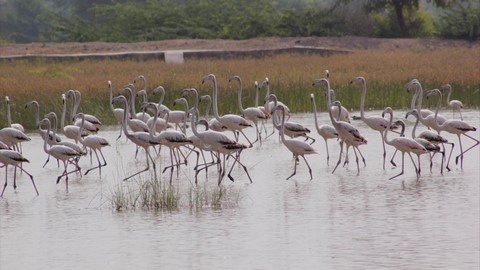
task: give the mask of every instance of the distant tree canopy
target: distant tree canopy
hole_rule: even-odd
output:
[[[441,36],[451,38],[476,39],[480,38],[480,4],[478,0],[362,0],[358,1],[346,0],[276,0],[83,0],[0,0],[0,42],[15,42],[54,41],[59,42],[72,41],[85,42],[90,41],[129,42],[184,38],[223,39],[243,39],[272,36],[321,36],[362,35],[380,37],[420,37]],[[421,2],[442,9],[434,15],[427,14],[422,8]]]

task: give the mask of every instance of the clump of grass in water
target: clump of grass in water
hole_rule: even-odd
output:
[[[125,184],[121,183],[113,190],[111,199],[112,205],[117,211],[132,209],[135,209],[139,207],[146,209],[159,210],[174,210],[178,208],[180,199],[178,189],[173,186],[154,179],[134,182]],[[135,188],[131,185],[137,186]]]
[[[211,208],[218,209],[225,206],[228,207],[238,205],[241,198],[239,191],[234,189],[232,185],[228,188],[223,185],[219,186],[215,186],[209,189],[206,183],[202,186],[193,186],[189,188],[189,205],[191,209],[195,209],[199,210],[207,207]]]

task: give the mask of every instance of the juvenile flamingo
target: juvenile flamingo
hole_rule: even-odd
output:
[[[123,116],[124,112],[122,108],[115,108],[112,103],[113,95],[112,83],[109,79],[108,83],[109,93],[109,100],[110,108],[117,122],[117,123],[121,125],[123,120]],[[117,140],[121,137],[122,133],[122,128],[120,125],[120,132],[118,138],[117,136]]]
[[[16,151],[15,151],[8,149],[1,149],[0,152],[0,162],[5,168],[5,181],[3,189],[1,195],[0,193],[0,197],[3,197],[4,192],[7,186],[8,172],[8,166],[10,165],[14,167],[18,168],[29,176],[31,180],[37,195],[38,196],[39,194],[32,175],[22,168],[21,164],[25,162],[29,162],[23,155]],[[16,189],[16,169],[14,172],[14,189]]]
[[[9,96],[6,96],[5,99],[6,100],[7,116],[8,126],[19,130],[23,132],[25,132],[24,126],[18,123],[12,123],[11,117],[10,102]]]
[[[309,144],[302,141],[295,140],[285,139],[285,110],[283,106],[279,105],[273,111],[280,110],[282,117],[280,128],[280,133],[281,141],[294,156],[294,170],[292,174],[286,178],[287,180],[296,174],[296,168],[299,161],[298,157],[301,156],[304,160],[308,167],[310,176],[310,180],[313,179],[312,170],[307,161],[305,157],[306,154],[317,154],[318,152]]]
[[[314,94],[313,93],[309,95],[313,105],[313,112],[314,116],[315,126],[319,135],[324,139],[326,147],[327,155],[327,167],[329,164],[329,151],[327,139],[336,139],[340,138],[338,133],[333,126],[327,124],[319,125],[317,117],[317,112]]]
[[[213,82],[213,109],[215,118],[222,124],[224,125],[235,134],[235,132],[241,133],[248,142],[250,147],[254,146],[248,138],[243,131],[243,129],[252,126],[246,119],[238,115],[232,114],[227,114],[220,117],[218,111],[218,98],[217,82],[216,78],[214,74],[209,74],[204,77],[202,81],[202,85],[205,81],[210,80]]]
[[[435,113],[434,119],[435,119],[433,128],[440,131],[445,131],[458,136],[460,147],[460,154],[455,158],[455,163],[458,164],[458,159],[461,158],[461,169],[463,169],[463,158],[464,154],[479,144],[480,144],[480,141],[471,136],[466,133],[472,131],[476,131],[476,128],[465,122],[460,120],[447,120],[441,124],[437,122],[438,110],[441,104],[442,94],[438,89],[434,89],[427,92],[427,97],[433,95],[437,95],[438,97],[437,107]],[[476,143],[464,151],[463,150],[461,139],[461,134],[473,140]],[[449,158],[447,162],[447,168],[450,160],[451,154],[450,152]],[[453,146],[452,149],[453,152]]]
[[[463,117],[461,111],[461,110],[464,107],[462,102],[458,100],[450,100],[450,97],[452,92],[452,88],[450,84],[446,84],[441,87],[442,90],[446,90],[448,91],[447,98],[447,103],[448,107],[452,109],[452,114],[454,119],[455,115],[455,111],[458,111],[460,115],[460,118],[463,122]]]

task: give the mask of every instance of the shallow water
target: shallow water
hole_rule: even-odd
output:
[[[238,203],[217,209],[191,209],[183,203],[177,211],[146,211],[141,209],[116,212],[111,205],[110,198],[121,177],[144,167],[144,155],[140,152],[137,166],[133,155],[135,147],[123,139],[116,141],[117,127],[110,127],[99,134],[110,140],[112,146],[104,150],[108,164],[100,176],[96,170],[85,176],[71,175],[68,194],[63,181],[56,186],[55,179],[61,172],[53,160],[45,168],[41,168],[46,157],[42,149],[42,143],[37,135],[31,134],[32,141],[23,145],[24,155],[32,161],[23,167],[33,174],[40,193],[37,197],[28,178],[21,174],[17,190],[13,191],[11,180],[0,203],[0,269],[139,269],[159,267],[166,269],[353,269],[377,268],[402,269],[478,269],[480,265],[480,208],[479,176],[480,170],[480,146],[466,153],[463,169],[451,162],[452,171],[439,174],[440,159],[436,156],[432,173],[428,168],[428,157],[422,157],[422,177],[417,181],[410,160],[406,158],[405,174],[393,180],[386,180],[400,171],[387,163],[386,171],[382,169],[382,148],[378,133],[370,130],[360,121],[353,122],[368,140],[368,145],[360,147],[368,166],[360,165],[360,175],[356,176],[355,156],[350,152],[350,164],[345,168],[339,167],[334,174],[330,174],[338,157],[339,145],[335,141],[329,140],[330,165],[326,166],[325,142],[314,132],[312,114],[297,114],[292,119],[311,128],[317,141],[313,145],[320,154],[306,157],[313,169],[313,181],[309,180],[308,170],[302,159],[294,177],[288,181],[284,179],[293,172],[293,162],[290,152],[279,142],[277,134],[242,154],[242,160],[247,166],[254,183],[250,185],[246,175],[240,167],[234,169],[234,184],[225,177],[224,184],[238,193],[241,198]],[[193,180],[193,165],[183,166],[178,177],[174,177],[175,184],[186,190]],[[479,127],[480,111],[465,111],[465,121]],[[454,155],[458,154],[458,139],[454,136],[443,134],[451,141],[456,143]],[[209,173],[208,183],[216,183],[216,172],[212,169]],[[84,171],[91,165],[87,157],[82,159],[81,165]],[[320,123],[328,123],[327,114],[320,113]],[[168,161],[166,153],[163,149],[159,163]],[[393,154],[392,147],[387,147],[387,159]],[[472,145],[470,140],[463,138],[464,147]],[[205,173],[200,173],[200,182],[205,182]],[[412,119],[407,122],[410,135]],[[470,134],[476,138],[480,137],[477,131]],[[253,128],[246,133],[253,138]],[[366,114],[381,114],[378,110]],[[2,168],[0,180],[5,176]]]

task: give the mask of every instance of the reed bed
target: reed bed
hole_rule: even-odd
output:
[[[211,81],[202,86],[201,80],[204,75],[212,73],[217,75],[219,94],[219,110],[223,113],[238,113],[237,94],[238,84],[228,84],[228,78],[232,75],[241,75],[243,82],[243,98],[244,106],[253,106],[254,98],[253,81],[262,82],[266,76],[270,79],[270,89],[295,112],[311,112],[309,94],[314,92],[319,100],[323,100],[323,91],[319,88],[314,89],[311,85],[313,79],[323,77],[325,68],[331,71],[331,87],[337,91],[336,96],[347,109],[358,110],[360,102],[360,86],[349,83],[353,76],[365,76],[367,83],[366,109],[381,109],[385,107],[404,108],[408,106],[412,94],[406,95],[405,84],[413,78],[419,79],[425,89],[439,88],[446,83],[451,83],[453,90],[452,98],[462,100],[466,107],[478,109],[480,90],[480,50],[473,48],[454,48],[442,50],[395,51],[387,52],[365,51],[328,56],[290,54],[259,58],[251,58],[224,60],[220,59],[198,59],[188,60],[181,64],[170,64],[157,60],[136,61],[132,60],[95,60],[54,62],[42,59],[30,60],[0,61],[0,97],[10,96],[13,121],[21,123],[29,129],[34,127],[33,113],[25,111],[24,104],[31,100],[37,100],[40,104],[41,116],[50,111],[61,112],[60,95],[69,89],[79,89],[82,93],[81,111],[96,115],[106,124],[114,124],[115,120],[109,108],[107,80],[112,81],[115,92],[141,74],[147,78],[150,92],[156,86],[163,85],[166,90],[165,104],[171,107],[174,99],[179,97],[181,89],[191,86],[199,89],[200,94],[213,94]],[[0,126],[6,126],[6,110],[1,105],[0,114]],[[259,101],[263,103],[264,90],[261,91]],[[430,101],[426,106],[433,106],[434,101]],[[154,101],[158,101],[156,97],[149,96]],[[326,106],[320,106],[321,111]]]

